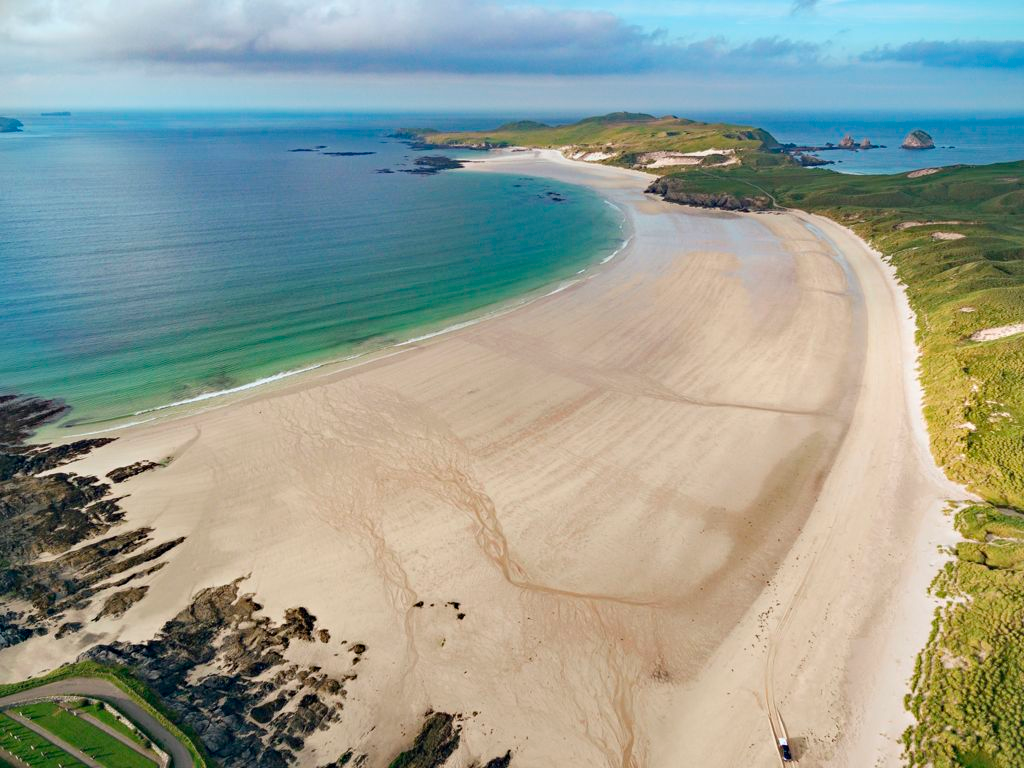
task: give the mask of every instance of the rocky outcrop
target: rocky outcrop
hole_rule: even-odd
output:
[[[853,138],[850,134],[846,134],[839,142],[838,146],[843,149],[852,149],[856,146],[855,142]]]
[[[738,197],[727,193],[705,193],[688,191],[682,188],[679,181],[670,177],[663,177],[651,183],[645,191],[650,194],[658,195],[668,202],[698,207],[734,211],[758,211],[771,209],[773,205],[771,199],[765,196],[742,196]]]
[[[145,472],[162,466],[154,461],[143,460],[124,467],[116,468],[105,475],[114,483],[119,483]]]
[[[67,412],[64,404],[33,397],[0,396],[0,649],[59,628],[65,629],[78,623],[65,621],[67,611],[84,611],[96,597],[157,571],[165,564],[160,558],[184,541],[180,538],[155,545],[150,528],[113,531],[121,527],[125,516],[117,498],[109,496],[110,486],[97,478],[66,472],[45,473],[108,443],[110,439],[84,440],[58,446],[26,444],[26,440],[37,428]],[[136,601],[145,594],[134,584],[130,594]],[[110,608],[117,611],[117,599]],[[128,597],[122,593],[120,604]]]
[[[458,746],[460,741],[460,728],[454,716],[443,712],[428,713],[422,729],[410,749],[403,752],[390,762],[389,768],[435,768],[444,764]]]
[[[916,129],[909,132],[900,147],[904,149],[914,150],[935,149],[934,141],[930,135],[921,129]]]
[[[20,132],[23,127],[23,123],[17,119],[2,117],[0,117],[0,133]]]
[[[118,618],[124,615],[131,607],[145,596],[148,591],[148,586],[142,586],[125,589],[114,593],[107,598],[99,613],[94,617],[93,622],[105,618]]]
[[[432,175],[444,170],[458,169],[464,167],[464,162],[444,156],[436,155],[418,157],[414,162],[415,169],[406,169],[402,172],[413,174],[422,175]]]
[[[313,643],[317,618],[303,607],[289,608],[280,624],[269,619],[251,594],[240,593],[241,580],[199,591],[189,606],[164,625],[157,638],[138,644],[120,642],[94,647],[82,656],[101,663],[128,666],[161,697],[179,720],[194,730],[213,756],[225,768],[245,767],[278,768],[294,764],[309,735],[339,720],[347,694],[346,686],[356,678],[355,672],[333,678],[314,666],[303,666],[286,661],[286,652],[292,642]]]

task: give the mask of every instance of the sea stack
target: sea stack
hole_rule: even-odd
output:
[[[850,134],[846,134],[840,142],[838,146],[844,149],[853,149],[855,146],[855,142],[853,138]]]
[[[935,145],[931,136],[923,130],[915,129],[908,134],[901,145],[903,149],[919,150],[928,149],[934,149]]]
[[[865,137],[861,141],[859,145],[860,149],[870,149],[874,146],[871,142],[869,138]]]

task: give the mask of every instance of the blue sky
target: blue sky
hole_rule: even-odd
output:
[[[1007,0],[725,0],[202,0],[5,0],[0,6],[0,108],[270,108],[386,111],[443,109],[533,113],[626,109],[685,112],[689,110],[964,111],[1024,112],[1024,2]]]

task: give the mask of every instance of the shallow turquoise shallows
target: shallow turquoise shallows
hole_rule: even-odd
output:
[[[69,118],[24,118],[26,133],[0,136],[0,390],[63,398],[73,407],[63,424],[77,432],[153,408],[239,387],[280,373],[397,343],[566,277],[617,249],[622,239],[621,214],[586,189],[540,179],[452,172],[429,177],[376,171],[408,169],[419,153],[389,138],[382,127],[354,127],[338,117],[267,116],[263,117],[130,115],[76,115]],[[289,151],[324,146],[326,151],[375,153],[353,157]]]

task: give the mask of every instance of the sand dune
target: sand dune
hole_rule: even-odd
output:
[[[175,457],[171,465],[126,482],[128,521],[153,526],[161,537],[187,536],[167,567],[148,578],[149,595],[121,619],[89,624],[89,635],[29,642],[6,653],[6,677],[25,676],[73,657],[88,641],[148,638],[200,588],[251,574],[247,585],[274,614],[301,603],[335,636],[359,640],[369,647],[339,724],[311,738],[304,764],[319,765],[350,747],[384,758],[405,743],[427,708],[467,714],[456,764],[513,749],[515,766],[675,766],[697,754],[704,766],[769,766],[775,762],[764,697],[774,697],[807,765],[890,765],[898,750],[904,680],[928,632],[929,606],[924,594],[943,522],[937,507],[950,492],[925,451],[908,362],[914,356],[906,307],[882,263],[848,232],[826,221],[798,214],[740,215],[695,212],[645,197],[646,174],[564,161],[554,152],[496,155],[468,171],[546,175],[593,187],[627,212],[633,240],[621,255],[572,287],[506,315],[410,346],[378,361],[255,393],[218,410],[125,430],[120,440],[80,461],[79,471],[100,472],[143,458]],[[304,660],[332,671],[341,662],[317,644]],[[460,620],[446,602],[459,601]]]

